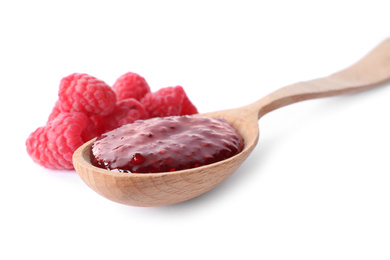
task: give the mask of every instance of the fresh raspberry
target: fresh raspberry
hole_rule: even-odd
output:
[[[26,142],[27,151],[34,161],[43,166],[52,169],[73,169],[72,160],[72,154],[83,143],[97,136],[126,124],[142,119],[175,115],[188,115],[197,113],[197,109],[190,101],[181,86],[164,88],[152,94],[149,87],[144,78],[134,73],[129,72],[119,78],[112,88],[102,81],[90,75],[75,73],[63,78],[60,84],[58,95],[59,97],[48,118],[46,126],[40,127],[29,136]]]
[[[128,99],[129,98],[133,98],[140,101],[147,93],[150,93],[150,88],[148,84],[144,78],[137,74],[136,73],[128,72],[117,79],[117,80],[112,87],[115,91],[117,95],[118,100]]]
[[[53,107],[52,111],[49,116],[48,118],[48,122],[53,120],[61,113],[60,104],[59,100],[57,100],[54,107]]]
[[[116,102],[116,95],[112,88],[104,82],[92,76],[85,74],[74,73],[62,79],[59,88],[59,107],[62,112],[84,112],[87,116],[96,115],[108,115],[114,110]]]
[[[74,113],[62,112],[56,116],[53,120],[49,121],[46,126],[40,127],[30,134],[26,142],[27,151],[34,161],[42,166],[51,169],[73,169],[72,156],[75,150],[85,142],[96,136],[96,132],[91,128],[93,125],[85,114],[76,112]]]
[[[181,115],[189,115],[198,113],[197,109],[191,102],[187,96],[184,90],[181,86],[176,86],[174,87],[169,87],[160,89],[155,92],[146,94],[142,101],[151,118],[152,117],[178,116]]]
[[[118,102],[115,108],[113,115],[113,117],[117,123],[118,127],[125,124],[132,123],[137,120],[141,119],[145,119],[149,118],[149,114],[147,113],[145,108],[143,104],[137,100],[132,98],[128,98]]]
[[[103,116],[95,116],[91,118],[97,130],[99,135],[106,132],[114,129],[125,124],[132,123],[137,120],[141,119],[145,119],[150,118],[145,108],[142,103],[133,98],[128,98],[117,102],[116,106],[114,110],[110,115],[102,117]]]
[[[90,119],[96,130],[98,136],[108,131],[111,127],[110,125],[109,127],[106,121],[106,117],[110,117],[108,116],[91,116]]]

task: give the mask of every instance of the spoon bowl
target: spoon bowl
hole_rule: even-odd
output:
[[[218,118],[223,118],[237,130],[244,140],[244,149],[238,154],[225,160],[212,164],[190,169],[172,172],[144,174],[121,173],[107,170],[93,166],[90,159],[91,146],[94,140],[89,141],[77,149],[73,156],[73,162],[75,169],[85,183],[99,194],[106,198],[119,203],[135,206],[160,206],[182,202],[198,196],[210,190],[227,178],[241,165],[254,149],[258,141],[259,135],[258,120],[264,115],[274,110],[287,105],[305,100],[351,93],[380,85],[390,79],[390,39],[387,39],[358,62],[348,68],[326,77],[297,83],[282,88],[249,105],[239,108],[203,114],[198,116]]]
[[[91,147],[94,140],[89,141],[79,148],[74,154],[74,165],[76,170],[87,185],[101,195],[111,200],[124,204],[135,206],[159,206],[177,203],[196,197],[215,187],[233,173],[243,162],[248,156],[254,148],[258,139],[258,128],[257,119],[251,120],[244,120],[238,114],[217,112],[200,115],[200,116],[223,118],[229,122],[240,134],[244,138],[245,147],[239,154],[222,161],[208,165],[190,169],[173,172],[144,174],[132,174],[106,170],[92,165],[90,158]]]

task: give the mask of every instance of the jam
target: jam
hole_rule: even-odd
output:
[[[243,140],[236,130],[223,119],[194,116],[172,116],[170,117],[160,117],[143,120],[138,120],[133,123],[125,125],[106,133],[97,138],[92,145],[91,150],[91,161],[93,165],[105,169],[128,173],[152,173],[167,172],[188,169],[210,164],[229,158],[239,153],[243,148]]]

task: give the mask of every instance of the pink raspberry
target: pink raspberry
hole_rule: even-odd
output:
[[[128,98],[117,102],[116,106],[114,110],[110,115],[106,116],[95,116],[91,118],[91,119],[95,125],[99,135],[103,133],[114,129],[125,124],[131,123],[137,120],[141,119],[145,119],[150,118],[145,108],[142,103],[133,98]]]
[[[187,96],[184,90],[181,86],[177,86],[173,87],[169,87],[160,89],[155,92],[146,94],[142,101],[142,102],[150,116],[151,117],[179,116],[180,115],[189,115],[198,113],[197,109],[191,102]]]
[[[85,114],[76,112],[74,113],[62,112],[56,116],[53,120],[49,121],[46,126],[40,127],[30,134],[26,142],[27,151],[34,161],[42,166],[51,169],[73,169],[72,156],[75,150],[85,142],[96,136],[96,132],[93,127],[93,125]]]
[[[48,122],[53,120],[61,113],[60,104],[59,100],[57,100],[54,107],[53,107],[52,111],[49,116],[48,118]]]
[[[143,104],[137,100],[132,98],[128,98],[122,100],[118,102],[114,111],[114,115],[113,116],[118,124],[117,128],[118,127],[125,124],[132,123],[137,120],[150,118]]]
[[[133,98],[140,101],[147,93],[150,93],[150,88],[148,84],[144,78],[137,74],[136,73],[128,72],[117,79],[117,80],[112,87],[115,91],[117,95],[118,100],[128,99],[129,98]]]
[[[142,119],[147,119],[151,117],[159,117],[179,115],[188,115],[197,113],[196,107],[192,104],[181,86],[164,88],[152,94],[144,78],[134,73],[129,72],[119,78],[112,88],[102,81],[90,75],[75,73],[65,77],[61,80],[57,101],[49,116],[46,126],[40,127],[30,134],[26,142],[27,152],[35,162],[47,168],[54,169],[73,169],[72,160],[72,153],[85,142],[97,136],[121,126]]]
[[[82,112],[89,116],[94,115],[108,115],[114,110],[116,102],[116,95],[112,88],[104,82],[92,76],[85,74],[74,73],[62,79],[59,88],[59,109],[63,112]]]

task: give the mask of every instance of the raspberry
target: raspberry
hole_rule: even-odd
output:
[[[137,74],[136,73],[128,72],[117,79],[117,80],[112,87],[115,91],[117,95],[118,100],[128,99],[129,98],[133,98],[140,101],[147,93],[150,93],[150,88],[148,84],[144,78]]]
[[[95,116],[91,118],[91,119],[95,125],[99,135],[106,132],[114,129],[125,124],[131,123],[137,120],[141,119],[145,119],[150,118],[148,114],[142,103],[133,98],[128,98],[117,102],[116,106],[114,110],[110,115],[102,117],[103,116]]]
[[[57,100],[54,107],[53,107],[52,111],[49,116],[48,118],[48,122],[53,120],[61,113],[60,104],[59,100]]]
[[[73,169],[72,156],[75,150],[85,142],[97,135],[96,134],[89,119],[85,114],[74,112],[76,113],[61,112],[54,119],[48,122],[46,126],[40,127],[30,134],[26,142],[27,151],[34,161],[42,166],[51,169]]]
[[[128,98],[120,101],[117,104],[113,114],[113,117],[117,123],[117,127],[118,127],[125,124],[132,123],[137,120],[141,119],[145,119],[149,118],[149,116],[143,104],[137,100],[132,98]]]
[[[147,119],[151,117],[160,117],[174,115],[190,115],[198,112],[189,99],[181,86],[169,87],[151,94],[149,86],[144,78],[134,73],[130,72],[119,77],[112,88],[104,82],[87,74],[75,73],[63,78],[60,83],[58,94],[59,98],[55,104],[48,118],[46,126],[40,127],[30,134],[26,142],[27,152],[35,162],[47,168],[54,169],[73,169],[72,160],[72,154],[83,143],[106,132],[141,119]]]
[[[171,87],[163,88],[153,93],[146,94],[142,101],[150,116],[151,117],[179,116],[180,115],[189,115],[198,113],[197,109],[191,102],[187,96],[184,90],[181,86]]]
[[[74,73],[62,79],[59,88],[59,107],[62,112],[84,112],[87,116],[96,115],[108,115],[114,110],[116,101],[116,93],[106,83],[94,77],[84,74]]]

